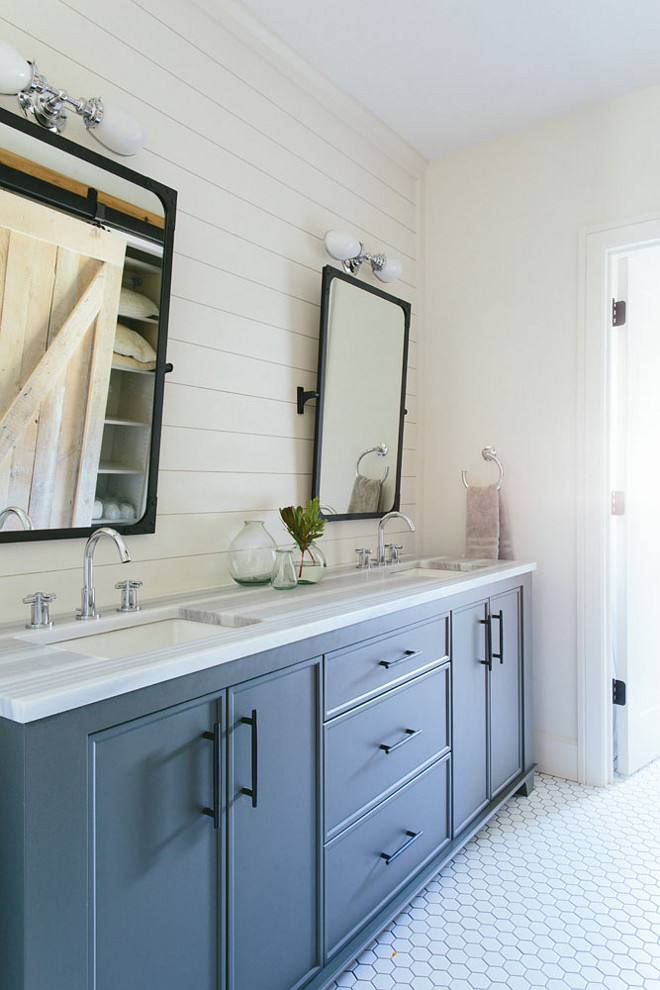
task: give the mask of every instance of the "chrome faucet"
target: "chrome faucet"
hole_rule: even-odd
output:
[[[123,537],[114,529],[107,527],[101,527],[91,534],[85,546],[83,567],[84,577],[84,585],[82,589],[82,602],[81,609],[77,611],[76,618],[83,620],[99,617],[95,605],[95,590],[93,584],[93,558],[95,547],[101,537],[106,536],[113,540],[117,546],[122,564],[130,561],[131,557]]]
[[[13,506],[9,506],[0,512],[0,530],[2,529],[7,519],[13,515],[18,518],[24,530],[33,530],[33,524],[28,514],[21,508]]]
[[[415,526],[411,519],[406,515],[397,511],[392,511],[387,513],[379,520],[377,536],[377,556],[376,565],[380,566],[385,564],[384,527],[389,520],[395,518],[400,518],[404,520],[411,532],[416,532]]]

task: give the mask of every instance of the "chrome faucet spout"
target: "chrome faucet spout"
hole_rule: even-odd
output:
[[[93,581],[93,562],[94,552],[97,544],[102,537],[107,537],[113,540],[118,550],[121,562],[125,563],[130,562],[131,557],[123,537],[114,529],[107,527],[101,527],[90,536],[85,546],[83,566],[84,580],[81,599],[81,608],[77,613],[77,618],[83,620],[93,618],[98,618],[95,602],[95,591]]]
[[[0,530],[3,528],[5,523],[12,515],[18,518],[24,530],[33,530],[33,524],[27,512],[20,508],[15,506],[10,506],[0,511]]]
[[[414,523],[407,515],[398,511],[392,511],[387,513],[379,520],[377,536],[377,566],[385,565],[384,530],[385,526],[390,519],[397,518],[403,519],[412,533],[416,531]]]

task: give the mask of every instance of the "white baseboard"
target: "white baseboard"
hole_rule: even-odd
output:
[[[535,760],[538,764],[540,771],[556,776],[572,780],[578,780],[578,765],[577,740],[548,733],[536,732],[534,737],[535,741]]]

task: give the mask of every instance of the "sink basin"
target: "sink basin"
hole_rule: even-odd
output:
[[[491,559],[437,558],[430,560],[421,562],[419,567],[440,570],[467,572],[495,565],[497,561]]]
[[[392,576],[396,576],[402,579],[407,578],[432,578],[436,580],[449,577],[453,574],[472,571],[491,566],[497,562],[489,559],[437,558],[421,561],[408,567],[405,563],[401,566],[394,566],[391,570],[385,569],[385,573]]]
[[[394,567],[390,570],[385,569],[384,576],[401,579],[426,578],[430,578],[436,581],[450,578],[451,574],[447,571],[444,573],[438,573],[442,569],[420,565],[399,568]]]
[[[53,646],[57,648],[108,659],[122,658],[166,647],[189,643],[216,636],[236,628],[256,623],[262,620],[240,615],[200,611],[184,608],[162,610],[156,615],[138,613],[130,616],[111,616],[93,624],[78,622],[76,626],[68,625],[65,629],[39,630],[28,632],[17,638],[30,642]]]

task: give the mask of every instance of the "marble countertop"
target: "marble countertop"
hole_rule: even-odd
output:
[[[141,612],[123,616],[110,606],[100,619],[80,623],[73,614],[60,618],[52,630],[27,630],[17,623],[0,627],[0,716],[21,723],[26,723],[291,643],[416,605],[420,605],[490,584],[494,580],[522,575],[535,569],[534,563],[500,562],[473,571],[421,570],[417,562],[363,571],[346,567],[330,568],[322,584],[299,586],[291,591],[277,591],[269,587],[246,589],[229,586],[143,602]],[[129,626],[196,615],[199,611],[206,616],[199,639],[110,659],[84,650],[94,645],[75,643],[76,639]]]

